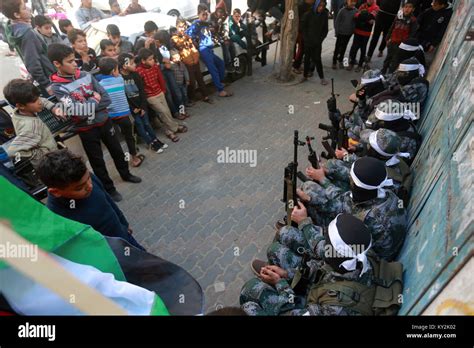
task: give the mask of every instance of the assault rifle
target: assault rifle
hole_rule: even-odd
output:
[[[299,140],[299,135],[297,129],[294,132],[294,142],[293,140],[294,148],[293,161],[288,164],[285,168],[284,173],[284,183],[283,198],[282,200],[285,204],[285,208],[287,212],[287,218],[286,220],[289,227],[291,226],[291,214],[295,205],[297,205],[297,196],[296,192],[297,186],[298,147],[299,146],[303,146],[306,144]]]
[[[348,148],[348,136],[345,124],[345,118],[353,113],[358,103],[354,103],[352,111],[350,113],[342,114],[337,108],[336,94],[334,92],[334,80],[331,78],[331,89],[332,87],[331,96],[327,102],[329,116],[332,126],[320,123],[319,128],[326,131],[327,135],[323,139],[322,144],[326,151],[321,154],[325,159],[336,158],[335,149]],[[353,85],[357,86],[357,80],[350,80]],[[327,141],[330,140],[331,144]]]
[[[313,149],[311,143],[311,141],[315,139],[316,138],[312,137],[306,136],[306,144],[308,147],[309,153],[308,157],[308,161],[310,162],[312,167],[316,169],[320,169],[320,160],[317,154]],[[297,174],[298,178],[304,182],[312,180],[309,178],[304,174],[300,171]]]

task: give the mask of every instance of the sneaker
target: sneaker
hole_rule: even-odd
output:
[[[254,259],[251,264],[251,270],[258,276],[260,276],[261,269],[266,266],[268,265],[268,263],[262,260],[256,259]]]
[[[114,202],[118,202],[122,201],[123,197],[122,196],[118,191],[114,190],[114,191],[109,192],[109,196],[111,197]]]
[[[150,150],[155,152],[155,153],[159,154],[165,151],[163,150],[162,146],[157,143],[153,143],[151,144],[150,145]]]
[[[164,151],[163,148],[164,148],[163,144],[157,141],[156,141],[150,144],[150,150],[154,151],[154,152],[159,154],[163,152]]]
[[[142,179],[138,177],[131,174],[127,177],[123,178],[124,181],[132,183],[138,183],[142,182]]]
[[[345,69],[348,71],[352,71],[354,66],[353,64],[349,64],[347,68]]]
[[[362,68],[360,67],[362,66],[358,65],[357,66],[354,70],[354,72],[360,72]]]
[[[335,63],[332,64],[332,69],[336,69],[335,70],[337,69],[337,64]]]

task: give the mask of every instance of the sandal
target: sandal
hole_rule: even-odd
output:
[[[170,131],[166,133],[166,136],[173,142],[178,142],[180,139],[176,134]]]
[[[188,129],[185,125],[180,125],[178,128],[178,132],[181,133],[185,133],[189,130]]]
[[[145,157],[144,155],[137,155],[133,160],[131,164],[131,166],[136,168],[140,166],[143,162]],[[137,162],[134,161],[138,160],[137,161]]]
[[[218,95],[220,96],[218,97],[223,97],[223,98],[227,97],[231,97],[233,94],[232,92],[224,91],[220,92]],[[222,92],[226,93],[223,95],[221,95]]]
[[[207,103],[212,104],[214,103],[214,101],[208,97],[206,97],[202,100]]]

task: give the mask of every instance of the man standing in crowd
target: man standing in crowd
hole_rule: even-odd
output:
[[[92,22],[96,22],[97,21],[109,17],[98,9],[92,6],[92,0],[81,0],[81,5],[75,14],[79,27],[83,30],[90,26]]]

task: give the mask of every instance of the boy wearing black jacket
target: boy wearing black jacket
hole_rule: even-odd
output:
[[[151,150],[159,154],[169,146],[158,139],[154,130],[151,126],[147,112],[148,106],[142,78],[136,71],[136,66],[134,58],[131,54],[120,54],[118,58],[119,69],[125,83],[125,91],[132,115],[134,119],[138,134],[147,144]]]
[[[326,8],[326,4],[325,0],[315,1],[315,3],[312,10],[305,14],[303,21],[302,27],[304,46],[304,75],[302,81],[306,81],[310,72],[311,59],[316,67],[322,85],[326,85],[328,82],[324,79],[324,75],[321,57],[322,49],[322,44],[328,33],[328,11]]]

